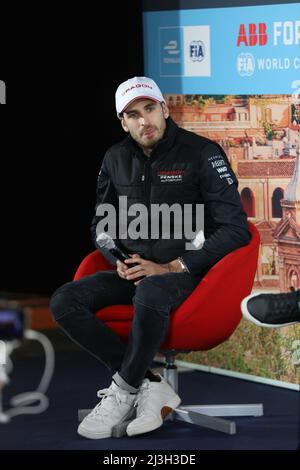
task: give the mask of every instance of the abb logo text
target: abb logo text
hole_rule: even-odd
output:
[[[258,24],[252,23],[248,25],[248,29],[244,24],[240,24],[239,29],[237,41],[237,48],[242,44],[245,46],[257,46],[255,45],[263,46],[267,44],[268,40],[267,27],[265,23],[260,23]]]
[[[271,33],[271,43],[275,46],[281,45],[286,46],[298,46],[300,42],[300,20],[296,20],[294,21],[277,21],[270,25]],[[237,48],[241,45],[246,46],[264,46],[268,43],[269,37],[267,33],[267,27],[266,23],[251,23],[247,25],[240,23],[237,40]]]

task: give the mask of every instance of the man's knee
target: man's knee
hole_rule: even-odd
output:
[[[50,309],[54,320],[59,323],[60,319],[64,317],[66,313],[73,309],[78,302],[78,296],[77,287],[74,282],[68,282],[57,289],[53,294],[50,300]]]
[[[154,275],[144,279],[137,287],[134,299],[134,301],[143,305],[159,311],[168,313],[170,309],[168,292],[164,289],[159,275]]]

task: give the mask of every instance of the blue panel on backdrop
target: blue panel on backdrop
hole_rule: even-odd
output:
[[[179,27],[160,27],[159,30],[160,71],[160,75],[165,77],[174,76],[182,76],[183,72],[183,51],[181,45],[183,43],[182,32],[183,34],[183,29]]]
[[[228,8],[148,12],[144,13],[145,74],[151,76],[160,86],[164,93],[200,94],[289,94],[294,92],[296,86],[300,88],[300,3],[290,4],[253,6]]]

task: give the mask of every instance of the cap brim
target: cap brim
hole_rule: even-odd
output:
[[[148,99],[152,101],[159,102],[165,102],[163,99],[162,101],[151,96],[145,95],[141,96],[139,96],[134,98],[129,102],[126,105],[122,110],[118,112],[118,115],[122,114],[126,109],[130,105],[135,101],[142,99]]]

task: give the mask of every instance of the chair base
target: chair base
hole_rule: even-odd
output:
[[[187,422],[193,424],[232,435],[236,433],[236,425],[234,421],[223,419],[220,417],[226,417],[259,416],[263,416],[263,404],[258,403],[256,404],[239,404],[205,405],[188,405],[179,407],[170,415],[169,419]],[[175,364],[175,359],[176,351],[171,350],[165,352],[166,363],[164,369],[164,377],[170,384],[177,393],[178,391],[178,370]]]
[[[170,419],[186,422],[231,435],[236,434],[236,425],[234,421],[223,419],[219,416],[263,416],[263,404],[246,404],[234,405],[230,404],[228,405],[195,405],[178,407],[172,414],[173,415]]]

